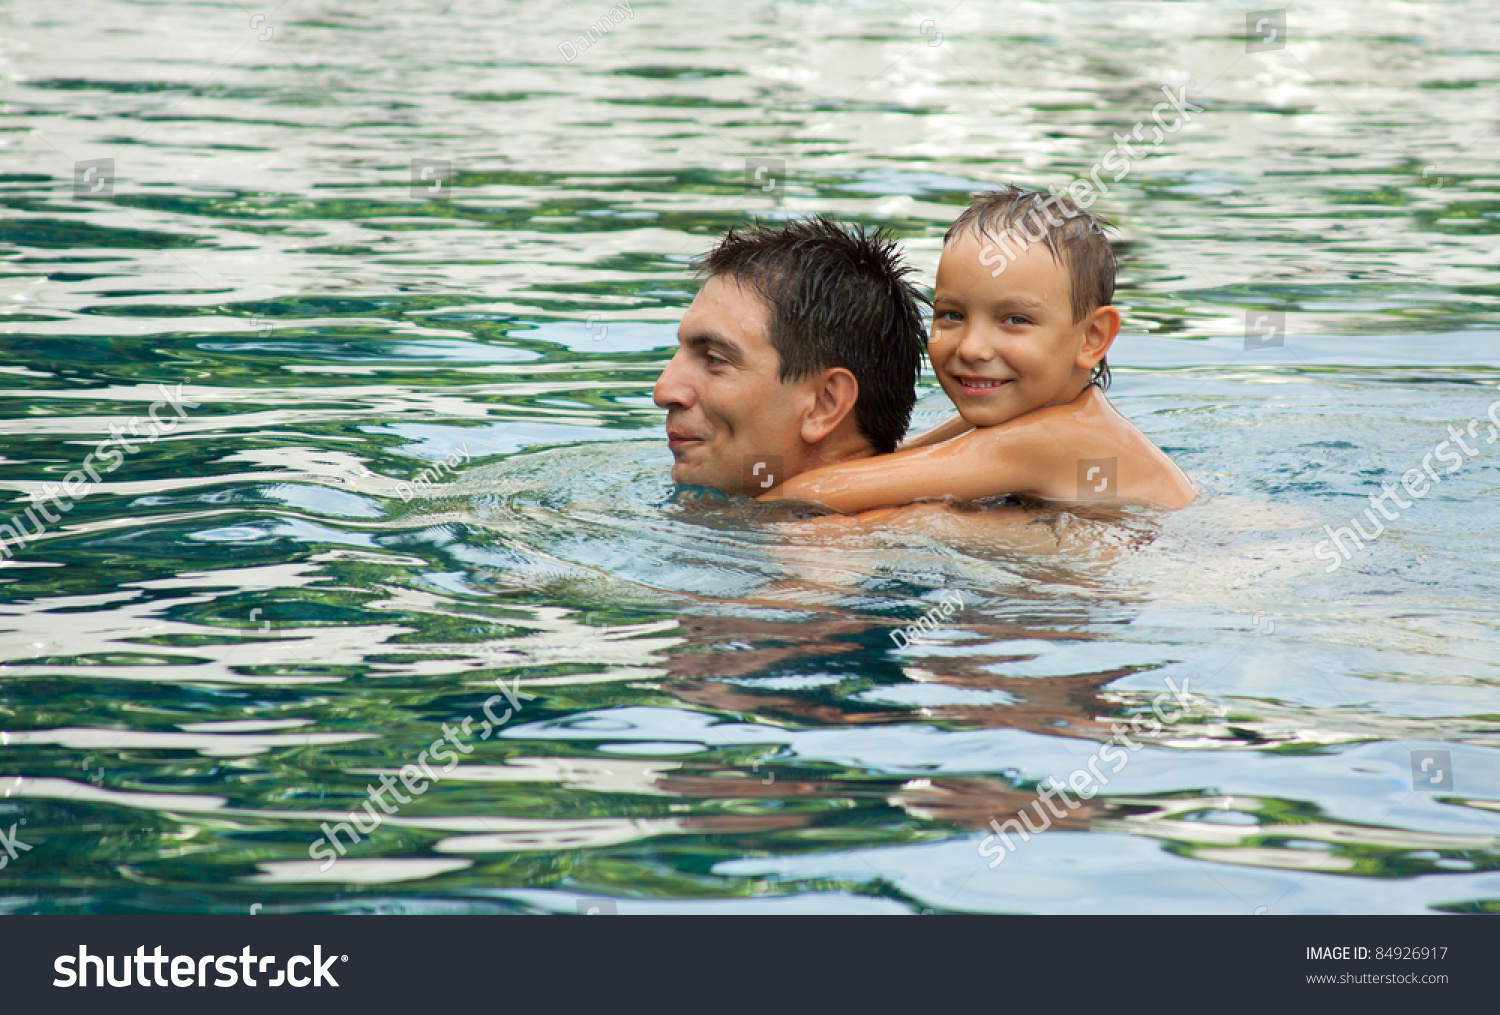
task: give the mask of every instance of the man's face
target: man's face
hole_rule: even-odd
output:
[[[800,471],[805,448],[800,438],[801,417],[809,397],[806,384],[779,382],[779,357],[769,340],[769,308],[760,296],[731,277],[709,277],[679,324],[679,348],[653,388],[654,404],[668,410],[666,424],[669,446],[676,460],[671,475],[676,483],[716,488],[727,493],[758,494]]]
[[[992,257],[987,265],[979,259],[989,241],[968,230],[949,243],[942,253],[935,286],[929,355],[940,384],[969,424],[993,426],[1047,404],[1072,400],[1090,371],[1080,358],[1089,319],[1074,323],[1070,295],[1071,278],[1066,266],[1055,261],[1044,242],[1031,243],[995,278]]]

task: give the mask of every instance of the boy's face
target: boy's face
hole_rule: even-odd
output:
[[[1113,308],[1100,308],[1075,324],[1071,304],[1071,281],[1067,266],[1054,260],[1044,241],[1028,244],[997,278],[990,275],[1006,251],[971,229],[953,239],[943,250],[937,274],[929,355],[940,383],[966,421],[976,426],[994,426],[1047,404],[1071,401],[1087,383],[1093,365],[1104,356],[1119,324]],[[1098,341],[1101,313],[1107,338]],[[985,251],[988,265],[979,259]]]

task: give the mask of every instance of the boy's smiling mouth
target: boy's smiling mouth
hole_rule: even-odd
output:
[[[954,379],[966,395],[984,395],[998,390],[1010,383],[1010,379],[989,378],[970,375],[953,375]]]

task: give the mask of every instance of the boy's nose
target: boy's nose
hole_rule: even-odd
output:
[[[985,340],[978,328],[967,328],[964,333],[956,349],[959,358],[969,362],[985,362],[996,358],[996,353],[991,344]]]

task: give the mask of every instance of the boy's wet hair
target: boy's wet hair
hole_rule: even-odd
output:
[[[921,307],[926,302],[907,278],[913,268],[903,263],[894,240],[881,229],[871,233],[861,226],[843,226],[821,217],[774,226],[758,222],[743,230],[731,229],[697,265],[698,274],[709,277],[728,276],[753,289],[769,306],[769,339],[779,358],[779,381],[794,381],[834,366],[850,370],[859,385],[854,414],[858,430],[880,454],[892,452],[908,428],[926,343]]]
[[[1071,308],[1074,324],[1084,319],[1090,312],[1112,302],[1118,264],[1105,230],[1113,227],[1111,223],[1078,206],[1070,197],[1008,185],[997,190],[973,195],[970,204],[945,233],[944,246],[967,229],[995,241],[1009,258],[1033,242],[1044,241],[1055,262],[1068,268],[1070,279]],[[1106,359],[1101,359],[1092,372],[1091,380],[1106,389],[1111,379]]]

